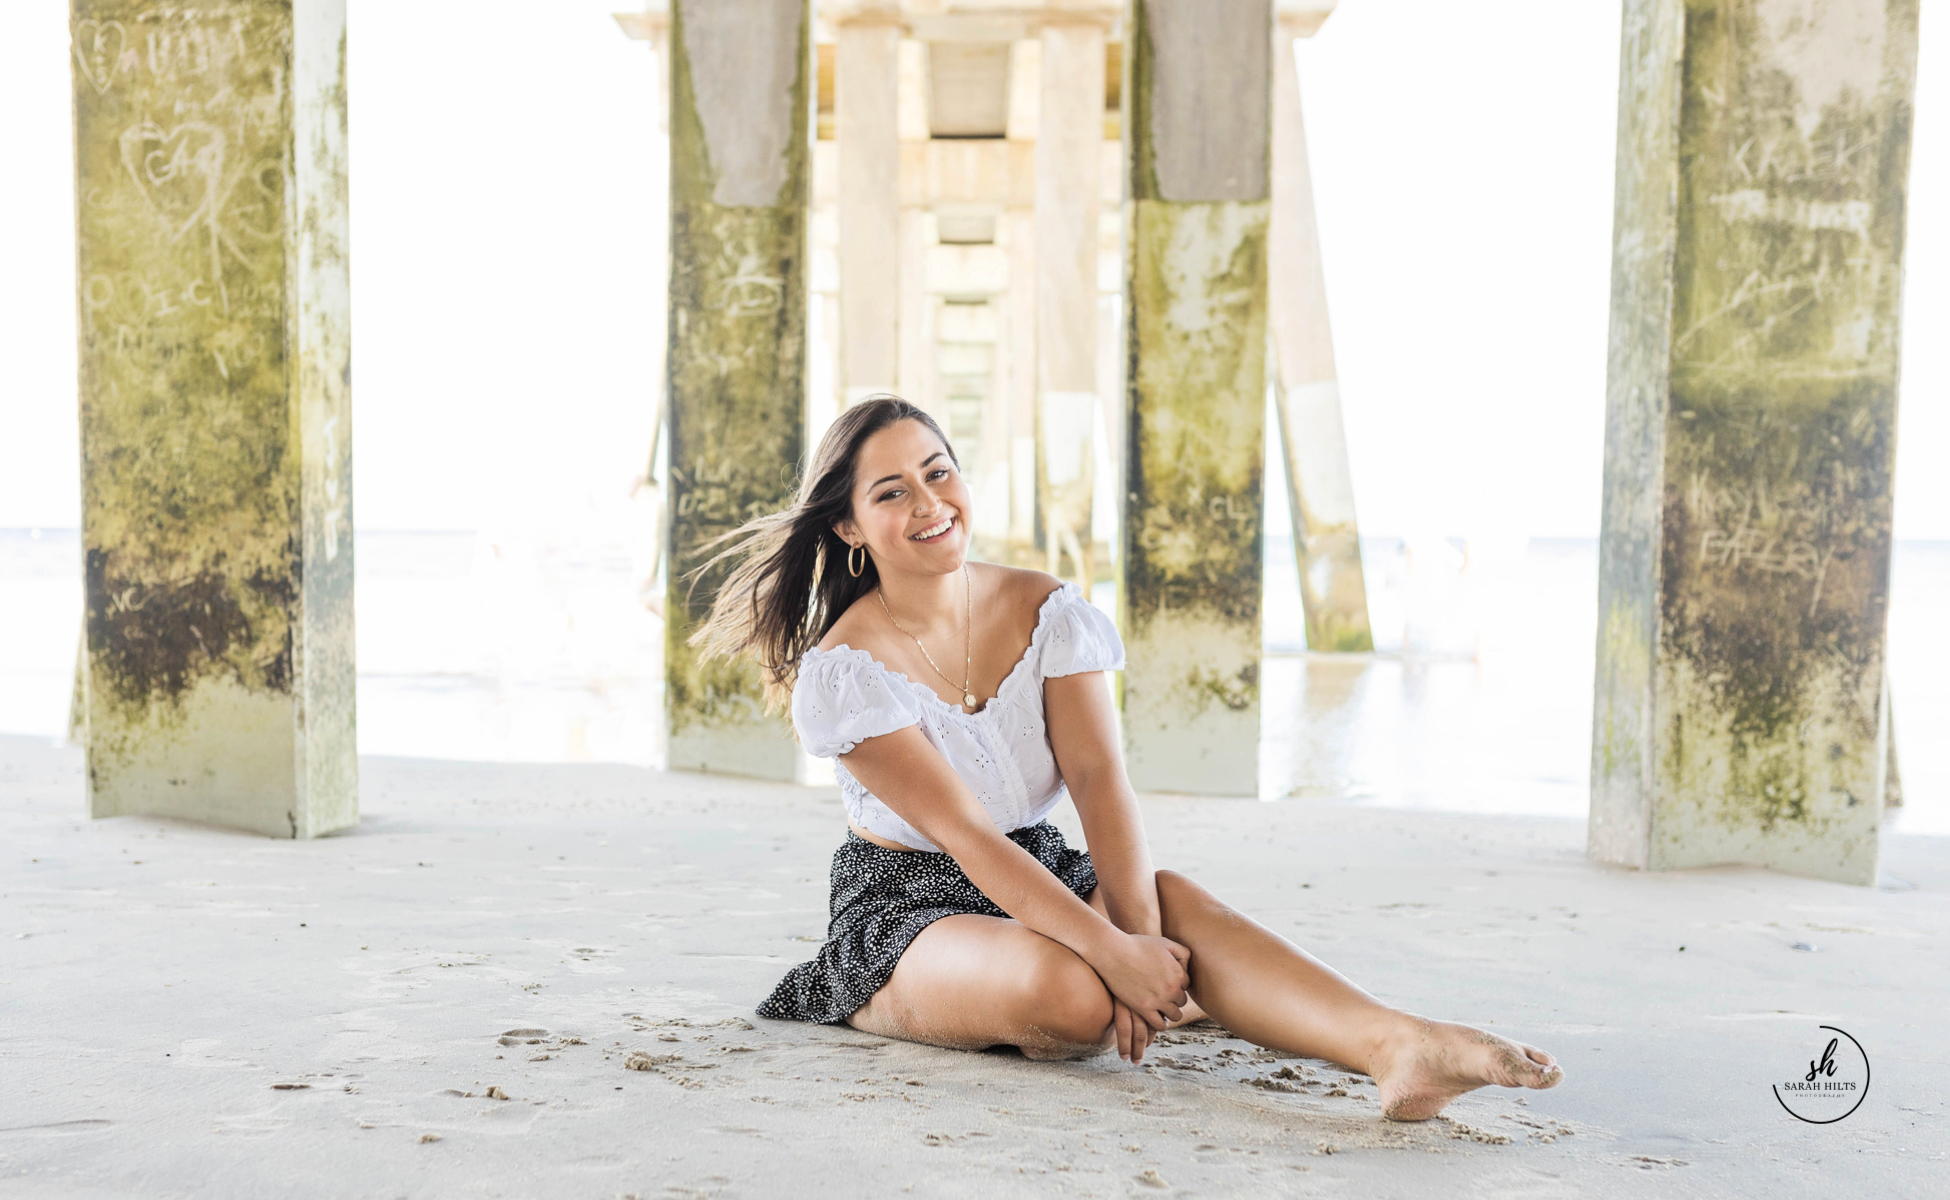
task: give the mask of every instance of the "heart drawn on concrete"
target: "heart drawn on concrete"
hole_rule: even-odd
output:
[[[99,94],[104,94],[112,84],[117,64],[128,48],[126,30],[119,21],[101,21],[91,18],[76,23],[73,32],[73,53],[82,75]],[[113,48],[112,54],[108,48],[112,40]]]
[[[153,122],[145,121],[124,131],[119,140],[122,162],[150,209],[169,219],[183,222],[184,230],[200,219],[213,220],[224,178],[226,139],[223,130],[203,122],[185,122],[167,131]]]

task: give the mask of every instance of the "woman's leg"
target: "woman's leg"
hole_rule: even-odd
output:
[[[962,913],[931,923],[907,948],[887,984],[847,1019],[855,1028],[881,1035],[958,1049],[979,1049],[1001,1044],[1016,1045],[1031,1059],[1072,1058],[1102,1053],[1113,1041],[1111,997],[1093,970],[1068,948],[1009,919]]]
[[[1316,959],[1226,905],[1187,877],[1168,870],[1156,875],[1164,935],[1191,949],[1192,998],[1231,1033],[1257,1044],[1330,1061],[1372,1075],[1380,1089],[1384,1115],[1397,1120],[1426,1120],[1460,1094],[1490,1084],[1542,1088],[1555,1085],[1564,1075],[1550,1054],[1464,1025],[1432,1021],[1385,1006]]]

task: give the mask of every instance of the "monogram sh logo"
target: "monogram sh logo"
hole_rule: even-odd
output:
[[[1789,1114],[1804,1122],[1819,1124],[1835,1123],[1852,1114],[1866,1096],[1870,1077],[1870,1069],[1866,1053],[1853,1037],[1837,1027],[1822,1025],[1819,1029],[1829,1034],[1816,1057],[1806,1060],[1807,1069],[1795,1078],[1773,1085],[1776,1098]]]

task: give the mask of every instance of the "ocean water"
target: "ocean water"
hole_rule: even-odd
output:
[[[1595,541],[1543,540],[1497,546],[1376,538],[1363,545],[1377,655],[1307,655],[1291,542],[1269,538],[1266,582],[1261,765],[1263,801],[1344,799],[1385,806],[1493,813],[1582,816],[1587,798],[1597,561]],[[661,621],[641,602],[649,571],[639,547],[624,537],[378,532],[357,534],[360,749],[367,754],[493,761],[608,761],[653,764],[661,757]],[[1950,740],[1938,736],[1950,714],[1950,543],[1905,542],[1895,549],[1889,657],[1904,805],[1893,827],[1910,832],[1950,833]],[[73,530],[0,530],[0,732],[63,737],[80,630],[81,590],[78,536]],[[1112,589],[1101,584],[1092,598],[1114,608]]]

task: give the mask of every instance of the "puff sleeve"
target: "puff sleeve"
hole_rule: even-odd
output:
[[[1125,666],[1125,648],[1111,619],[1086,599],[1074,584],[1065,584],[1048,619],[1042,662],[1042,677],[1051,678],[1093,671],[1120,670]]]
[[[829,758],[852,751],[860,741],[917,724],[920,719],[911,695],[866,653],[842,646],[829,652],[811,651],[802,659],[791,700],[792,721],[803,747],[814,757]]]

